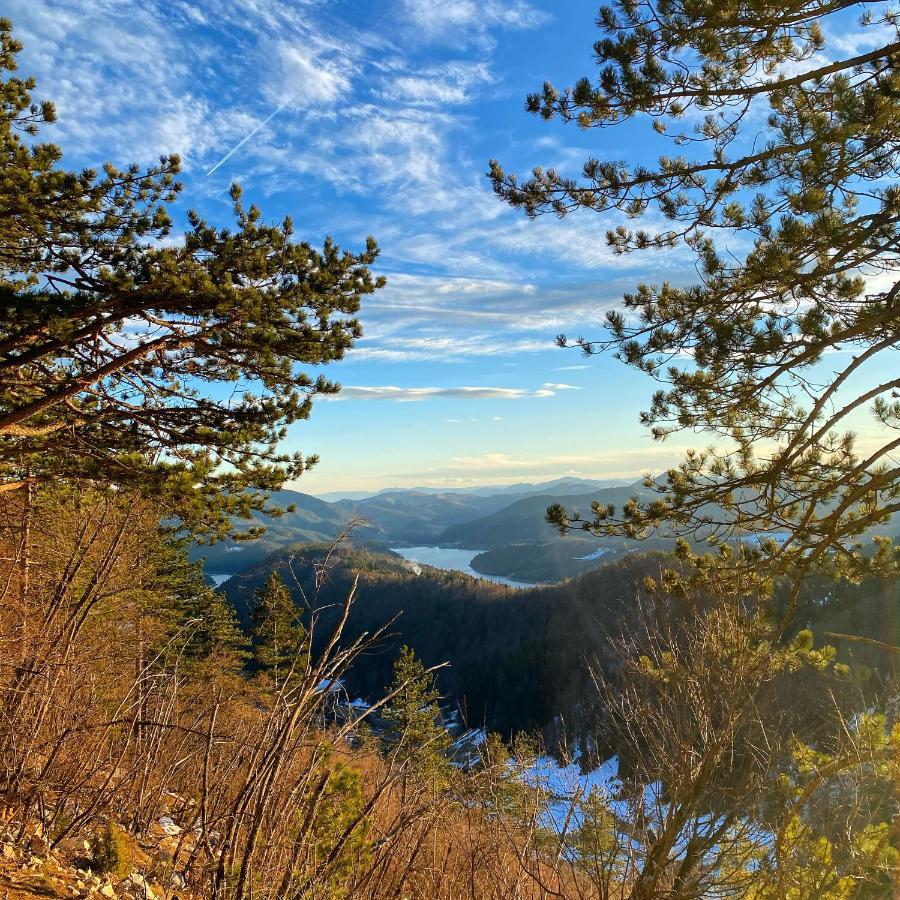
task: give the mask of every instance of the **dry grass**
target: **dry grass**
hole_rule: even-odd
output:
[[[298,659],[296,672],[280,688],[248,679],[226,658],[185,666],[189,630],[168,621],[155,585],[150,536],[155,534],[159,516],[150,504],[115,494],[77,495],[62,490],[23,508],[21,500],[4,500],[0,515],[0,599],[6,611],[0,623],[0,717],[0,792],[21,838],[37,822],[57,848],[75,836],[92,836],[114,821],[134,837],[132,865],[165,886],[175,875],[204,897],[325,897],[522,898],[561,896],[562,881],[534,848],[536,810],[501,815],[491,808],[491,782],[456,773],[439,791],[416,775],[404,758],[374,750],[350,751],[344,739],[351,726],[324,728],[322,679],[336,679],[376,635],[345,647],[338,624],[319,660]],[[160,831],[161,815],[168,815],[182,829],[174,835]],[[36,878],[14,886],[16,891],[41,889]]]

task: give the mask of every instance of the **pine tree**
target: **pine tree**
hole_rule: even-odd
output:
[[[146,613],[166,623],[165,636],[171,651],[179,655],[182,665],[198,666],[213,658],[216,668],[236,666],[246,653],[246,640],[240,629],[234,612],[223,595],[211,587],[204,578],[202,562],[192,562],[188,557],[188,539],[172,533],[171,529],[162,526],[146,536],[149,567],[152,573],[145,602]]]
[[[582,527],[600,534],[644,535],[658,528],[723,544],[748,534],[788,536],[744,551],[742,559],[757,570],[797,572],[831,560],[854,576],[870,562],[853,543],[900,511],[900,469],[897,465],[900,378],[890,360],[900,329],[900,200],[896,149],[900,135],[900,44],[897,13],[881,3],[869,8],[861,21],[863,44],[852,52],[825,35],[846,32],[854,2],[805,0],[751,3],[710,0],[616,0],[599,11],[600,38],[594,46],[600,77],[586,77],[562,91],[547,83],[526,102],[531,113],[589,129],[645,122],[663,147],[690,148],[662,154],[655,166],[591,157],[577,178],[539,167],[523,182],[492,161],[490,175],[497,195],[530,215],[591,211],[625,221],[654,213],[662,218],[659,229],[632,229],[623,223],[607,233],[608,244],[616,254],[682,246],[695,255],[702,282],[696,285],[640,284],[607,319],[608,337],[576,341],[587,354],[608,351],[661,383],[642,419],[657,441],[682,430],[711,433],[717,445],[691,454],[659,483],[648,479],[649,500],[637,498],[620,510],[599,504],[587,522],[557,506],[547,514],[560,528]],[[900,553],[879,544],[875,557],[880,570],[897,572]],[[868,409],[870,433],[864,442],[855,440],[853,421]]]
[[[362,298],[385,283],[369,271],[379,252],[371,237],[360,253],[342,252],[329,237],[321,250],[295,238],[292,220],[266,225],[257,206],[244,206],[238,185],[231,189],[236,228],[215,228],[191,211],[185,236],[167,241],[174,225],[169,209],[181,190],[178,157],[165,155],[153,168],[103,166],[103,172],[65,170],[59,147],[31,139],[56,118],[52,103],[33,103],[34,80],[13,77],[20,46],[7,19],[0,19],[0,492],[62,477],[135,488],[163,501],[185,529],[214,538],[230,530],[232,517],[267,507],[266,495],[316,460],[277,450],[288,424],[309,417],[314,396],[335,393],[340,386],[300,368],[341,359],[361,332],[356,315]],[[249,384],[253,390],[220,392],[216,384]]]
[[[435,685],[433,673],[427,671],[412,649],[404,644],[394,664],[391,692],[397,692],[385,709],[383,715],[396,742],[396,752],[417,771],[439,785],[444,783],[449,767],[446,753],[451,739],[443,725],[439,703],[440,695]]]
[[[326,879],[317,883],[314,896],[325,898],[347,897],[347,884],[357,866],[370,858],[372,841],[370,822],[365,813],[366,799],[360,774],[342,763],[325,761],[329,768],[324,786],[312,800],[316,805],[316,814],[311,836],[316,860],[328,858],[338,846],[340,851],[326,871]]]
[[[273,571],[255,595],[255,600],[251,613],[250,633],[253,665],[256,671],[270,675],[277,689],[293,674],[298,676],[303,673],[308,657],[308,634],[302,623],[300,613],[289,590],[277,571]]]

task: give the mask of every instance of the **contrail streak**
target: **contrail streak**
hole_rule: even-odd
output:
[[[279,113],[286,107],[288,101],[285,101],[274,110],[266,119],[261,122],[237,144],[205,174],[208,176],[211,175],[221,166],[226,162],[265,126]]]

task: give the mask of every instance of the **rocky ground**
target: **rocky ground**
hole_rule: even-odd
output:
[[[92,843],[85,837],[66,837],[52,848],[38,824],[30,824],[21,835],[21,828],[0,824],[0,900],[45,900],[49,898],[88,898],[118,900],[193,900],[195,895],[186,890],[179,876],[171,874],[171,860],[178,844],[179,830],[169,818],[164,817],[150,829],[150,839],[140,843],[126,834],[127,858],[113,873],[100,874],[93,871],[91,865]]]

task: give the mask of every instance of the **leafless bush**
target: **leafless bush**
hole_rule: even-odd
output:
[[[290,672],[275,685],[248,678],[229,658],[188,664],[193,633],[203,623],[174,619],[159,584],[152,550],[160,516],[151,503],[118,493],[80,492],[64,488],[5,503],[2,511],[0,580],[6,610],[0,625],[0,717],[0,791],[16,811],[22,830],[36,818],[57,846],[70,836],[95,833],[102,823],[116,822],[157,851],[144,865],[163,882],[176,875],[202,895],[218,898],[393,897],[551,897],[523,860],[531,852],[538,813],[497,816],[486,769],[477,778],[456,772],[440,789],[418,776],[407,758],[369,746],[352,751],[345,740],[366,715],[393,698],[391,693],[367,711],[336,723],[325,714],[330,692],[356,658],[383,639],[384,630],[344,642],[343,633],[357,587],[328,615],[309,597],[309,644],[297,650]],[[332,622],[317,654],[307,652],[322,621]],[[179,825],[163,836],[158,821],[164,813]]]

